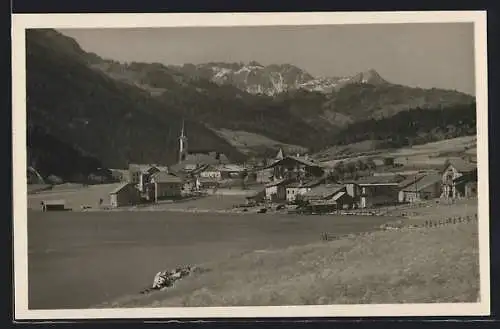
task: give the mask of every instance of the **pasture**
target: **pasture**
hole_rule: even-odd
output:
[[[386,231],[340,239],[324,243],[315,243],[265,252],[250,252],[218,262],[205,264],[210,271],[188,277],[175,284],[173,288],[146,295],[130,295],[100,306],[105,307],[190,307],[213,306],[268,306],[291,305],[345,304],[447,303],[479,302],[479,267],[477,223],[463,223],[434,228],[427,228],[399,231]]]
[[[286,248],[318,242],[324,232],[343,234],[377,230],[381,224],[387,222],[389,218],[364,216],[309,216],[250,214],[203,214],[150,211],[96,212],[48,212],[28,211],[28,253],[29,309],[74,308],[84,308],[138,292],[151,284],[154,276],[158,271],[181,265],[193,265],[222,260],[255,250]]]

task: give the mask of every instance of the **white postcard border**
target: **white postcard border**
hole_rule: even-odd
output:
[[[284,13],[211,13],[189,14],[16,14],[12,16],[13,120],[13,206],[15,318],[19,320],[30,319],[94,319],[117,318],[220,318],[243,317],[247,318],[264,317],[369,317],[392,316],[473,316],[490,315],[489,221],[488,146],[487,63],[486,11],[430,11],[426,12],[356,12]],[[474,23],[477,120],[478,196],[480,271],[480,303],[422,304],[299,306],[160,308],[53,310],[28,310],[27,217],[26,138],[26,115],[25,30],[31,28],[125,28],[148,27],[204,27],[302,25],[378,24],[409,23],[453,23],[468,22]]]

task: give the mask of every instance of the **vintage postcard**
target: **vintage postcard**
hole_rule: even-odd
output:
[[[59,14],[13,15],[13,118],[15,319],[40,319],[291,317],[444,316],[490,315],[486,12],[471,12],[258,13],[192,14]]]

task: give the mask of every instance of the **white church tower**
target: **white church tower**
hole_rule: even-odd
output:
[[[181,134],[179,137],[179,157],[178,161],[180,162],[186,159],[188,150],[187,137],[185,134],[184,119],[182,122]]]

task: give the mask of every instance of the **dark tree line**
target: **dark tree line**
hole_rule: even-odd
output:
[[[434,141],[468,135],[474,135],[476,132],[476,103],[468,105],[458,105],[445,108],[431,109],[424,109],[418,108],[401,112],[393,116],[387,118],[367,120],[351,124],[346,128],[334,135],[331,140],[331,144],[336,145],[344,145],[369,140],[385,141],[383,147],[397,147],[410,146],[416,144],[421,144]]]

